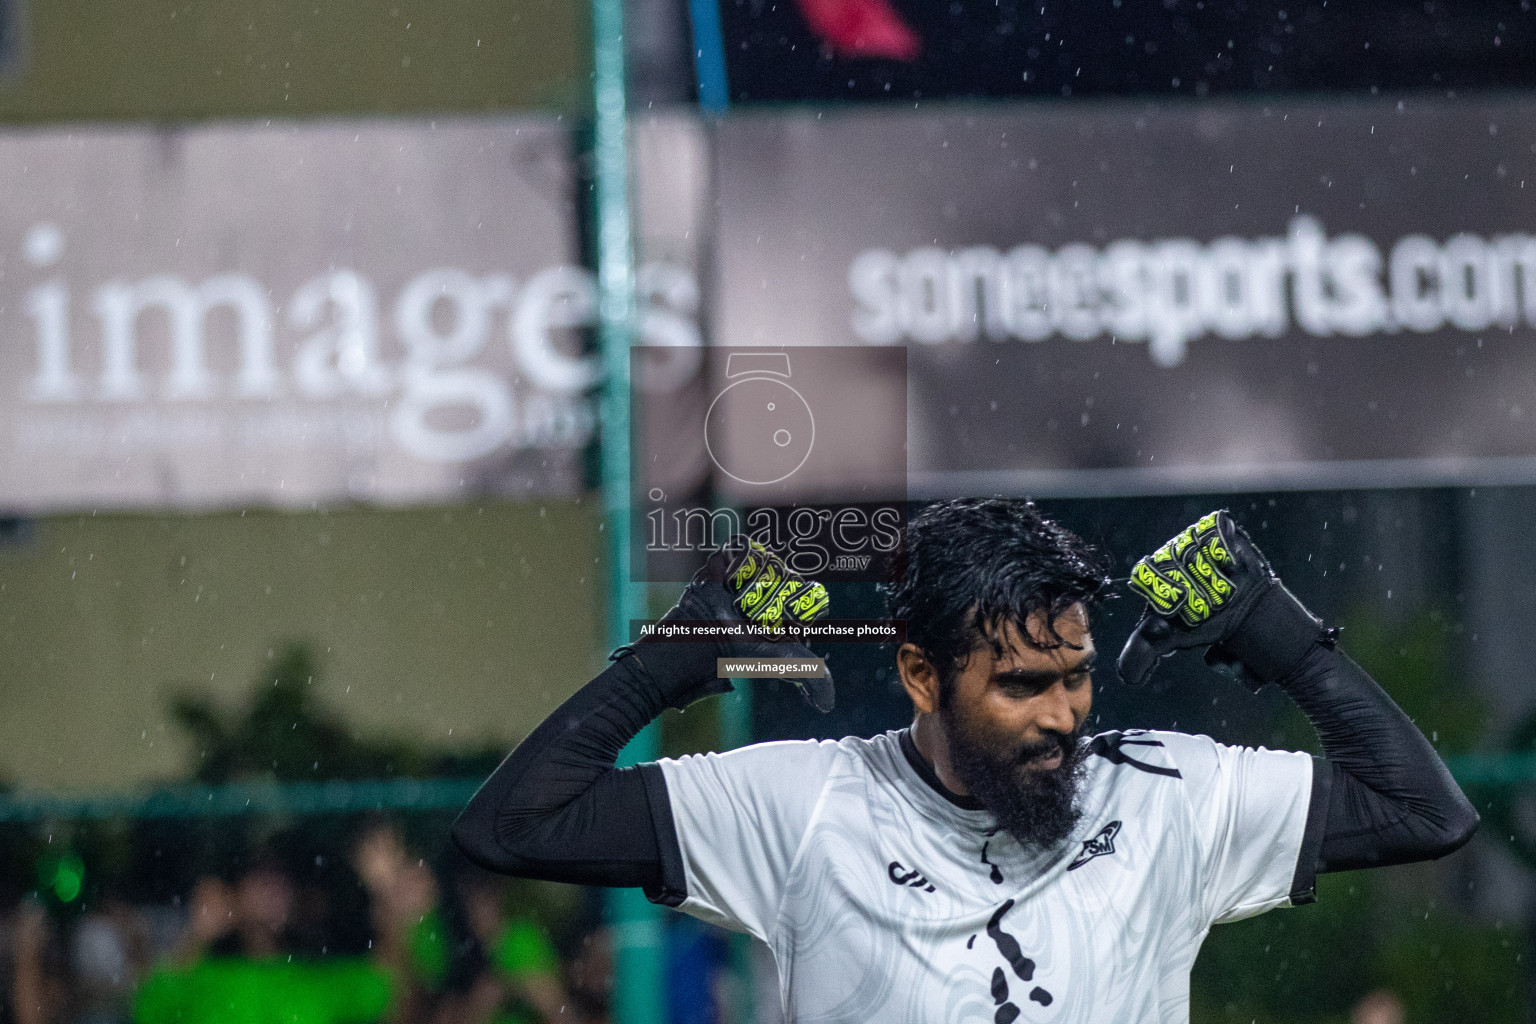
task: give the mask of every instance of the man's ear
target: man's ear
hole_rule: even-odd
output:
[[[903,687],[919,713],[935,714],[939,708],[940,685],[938,673],[921,648],[911,643],[903,643],[897,652],[897,666]]]

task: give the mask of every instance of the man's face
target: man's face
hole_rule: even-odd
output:
[[[1042,611],[1025,620],[1033,645],[1024,641],[1016,627],[1006,623],[999,640],[1001,653],[985,642],[960,665],[957,676],[941,692],[939,716],[945,734],[951,766],[957,778],[997,817],[1000,825],[1027,846],[1048,847],[1065,839],[1078,820],[1077,796],[1085,750],[1078,741],[1092,703],[1091,673],[1096,656],[1085,607],[1075,603],[1050,623]]]
[[[257,868],[242,876],[236,884],[235,893],[238,915],[243,923],[265,929],[275,934],[286,927],[292,912],[294,893],[293,883],[285,873],[269,868]]]

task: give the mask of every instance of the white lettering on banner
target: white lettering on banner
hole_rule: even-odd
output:
[[[637,301],[640,311],[639,332],[650,347],[638,368],[635,385],[649,393],[669,393],[691,378],[702,364],[702,342],[695,318],[698,312],[701,298],[697,281],[692,273],[671,264],[647,264],[638,268],[636,276]]]
[[[1100,249],[1076,242],[1054,251],[1026,244],[1004,253],[989,245],[947,251],[928,245],[901,255],[882,248],[862,251],[850,263],[848,281],[855,302],[851,322],[854,335],[870,344],[974,342],[978,340],[1039,342],[1056,334],[1080,342],[1107,335],[1121,342],[1147,342],[1150,356],[1161,367],[1181,364],[1191,341],[1209,333],[1228,340],[1282,336],[1294,321],[1302,331],[1320,338],[1338,334],[1356,337],[1407,330],[1429,332],[1448,326],[1468,332],[1536,324],[1536,237],[1516,233],[1488,239],[1464,232],[1442,242],[1418,234],[1398,239],[1387,258],[1374,240],[1354,232],[1329,238],[1317,219],[1300,215],[1290,222],[1285,238],[1221,238],[1207,244],[1191,239],[1117,240]]]
[[[316,398],[330,398],[350,392],[370,396],[384,395],[393,387],[389,372],[381,363],[379,351],[377,298],[371,283],[353,271],[340,270],[315,278],[299,287],[289,305],[288,322],[298,331],[315,331],[301,343],[293,366],[300,393]],[[323,319],[330,312],[329,323]]]
[[[175,276],[156,276],[133,285],[114,281],[96,289],[93,304],[102,326],[104,361],[100,398],[131,401],[147,397],[137,365],[137,324],[140,316],[158,307],[171,323],[172,369],[165,388],[166,399],[206,399],[215,396],[214,380],[206,367],[205,330],[208,315],[219,306],[228,307],[236,316],[241,363],[234,393],[241,398],[269,398],[277,394],[270,309],[264,289],[246,275],[225,274],[212,277],[194,288]]]
[[[578,331],[596,325],[596,289],[591,272],[571,265],[540,269],[521,284],[503,273],[478,276],[452,266],[426,270],[404,283],[388,319],[403,357],[388,361],[376,285],[355,269],[335,268],[301,283],[284,307],[261,282],[246,274],[221,273],[193,282],[167,273],[101,283],[88,292],[96,332],[78,341],[71,333],[71,288],[58,274],[26,290],[21,304],[35,344],[35,372],[21,385],[24,402],[73,416],[33,417],[19,439],[28,447],[94,447],[105,426],[80,417],[87,407],[124,410],[109,431],[123,442],[152,447],[186,443],[273,446],[317,440],[356,445],[387,436],[404,451],[433,463],[480,459],[502,448],[578,448],[592,437],[596,417],[585,394],[600,379],[600,359],[584,352]],[[638,339],[650,346],[668,346],[679,355],[647,370],[652,387],[692,373],[700,363],[699,284],[685,268],[652,263],[637,270]],[[34,268],[53,268],[62,254],[63,236],[52,224],[33,226],[23,249]],[[219,416],[181,408],[187,403],[267,402],[259,420],[244,416],[247,427],[219,426]],[[507,344],[514,373],[479,364],[493,342]],[[233,340],[233,371],[222,380],[208,349]],[[163,323],[169,351],[144,351],[145,324]],[[351,401],[345,410],[314,409],[304,403]],[[277,312],[292,338],[279,336]],[[279,353],[293,353],[286,369]]]
[[[27,294],[24,303],[26,312],[33,320],[36,328],[38,367],[36,375],[28,382],[26,396],[33,401],[69,401],[79,398],[82,392],[80,381],[70,369],[68,310],[68,290],[62,281],[54,280],[33,289]]]
[[[535,384],[552,391],[576,391],[584,389],[596,380],[599,371],[598,360],[591,358],[574,358],[561,351],[554,336],[555,330],[592,327],[597,311],[597,288],[592,275],[584,270],[568,266],[551,268],[536,275],[530,280],[512,327],[514,349],[521,365]]]

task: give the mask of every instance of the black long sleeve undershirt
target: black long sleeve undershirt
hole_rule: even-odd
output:
[[[1318,643],[1279,686],[1301,707],[1320,737],[1328,769],[1325,825],[1317,855],[1317,872],[1324,873],[1432,859],[1451,853],[1469,841],[1480,819],[1429,742],[1407,716],[1362,668],[1330,644]]]
[[[600,886],[642,887],[654,901],[676,906],[685,898],[684,871],[663,776],[655,763],[619,770],[614,763],[625,745],[668,706],[679,706],[696,687],[705,662],[713,669],[712,651],[695,652],[694,645],[676,644],[638,654],[626,652],[555,711],[516,747],[483,785],[453,824],[451,837],[469,859],[490,870],[523,877]]]
[[[614,763],[622,747],[667,706],[682,706],[698,694],[714,651],[691,644],[668,644],[637,655],[627,653],[566,702],[506,758],[453,824],[452,837],[469,858],[490,870],[527,877],[597,885],[643,887],[651,898],[674,906],[686,897],[686,881],[664,778],[655,764],[617,770]],[[1437,858],[1467,843],[1479,818],[1425,737],[1364,671],[1330,644],[1318,643],[1280,684],[1305,712],[1319,734],[1326,757],[1319,760],[1298,880],[1298,892],[1309,890],[1311,874]]]

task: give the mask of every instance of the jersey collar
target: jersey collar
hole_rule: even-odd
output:
[[[908,763],[919,776],[932,790],[954,806],[966,810],[985,810],[985,806],[976,798],[970,795],[963,796],[954,793],[942,783],[932,766],[922,755],[911,736],[911,728],[899,730],[898,737],[900,747]]]

